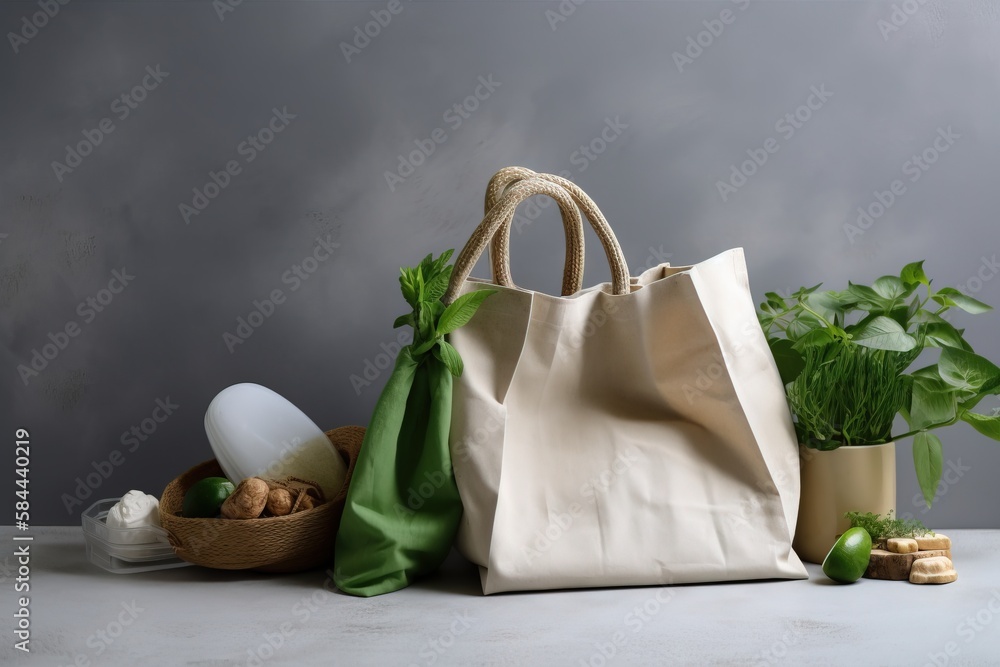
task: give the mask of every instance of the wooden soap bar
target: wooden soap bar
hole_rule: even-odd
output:
[[[910,538],[891,538],[887,540],[886,544],[888,551],[896,553],[911,553],[919,551],[917,540]]]
[[[951,540],[946,536],[942,534],[934,534],[936,535],[919,536],[915,538],[920,550],[939,550],[951,548]]]
[[[917,559],[914,563],[909,578],[910,583],[919,584],[944,584],[953,582],[957,580],[957,574],[950,559],[945,557],[934,557],[930,558]]]
[[[898,581],[909,580],[911,568],[914,560],[924,558],[942,556],[951,558],[951,550],[932,550],[909,553],[895,553],[880,549],[873,549],[867,570],[863,576],[866,578]]]

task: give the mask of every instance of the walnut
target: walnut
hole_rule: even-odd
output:
[[[282,516],[313,508],[325,502],[323,491],[317,483],[295,477],[286,476],[279,478],[270,478],[262,480],[269,486],[267,506],[267,516]]]
[[[259,517],[264,510],[268,497],[268,483],[259,478],[251,477],[241,481],[231,495],[226,499],[221,508],[221,513],[224,518],[231,519],[250,519]]]
[[[272,489],[267,495],[266,509],[271,515],[278,516],[283,516],[291,513],[294,502],[294,498],[291,492],[284,488],[278,487]]]

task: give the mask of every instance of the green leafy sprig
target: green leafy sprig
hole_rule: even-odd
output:
[[[890,511],[884,519],[880,514],[871,513],[847,512],[844,517],[850,521],[851,527],[862,527],[868,532],[874,545],[884,549],[886,541],[891,538],[911,538],[935,533],[927,529],[918,519],[901,519],[892,517],[894,512]]]
[[[404,298],[413,310],[395,320],[393,328],[408,325],[414,328],[414,339],[410,347],[412,356],[418,361],[429,353],[442,362],[454,376],[461,376],[464,367],[461,357],[455,348],[444,337],[470,321],[484,300],[498,290],[486,289],[477,290],[459,297],[447,306],[441,299],[447,291],[454,266],[447,264],[454,251],[449,249],[435,259],[430,253],[417,267],[402,268],[399,280]]]
[[[800,442],[814,449],[829,450],[844,445],[879,444],[912,436],[915,469],[927,505],[931,506],[943,468],[942,440],[929,431],[963,421],[990,438],[1000,441],[1000,416],[972,412],[985,397],[1000,393],[1000,367],[976,353],[964,337],[964,329],[957,329],[943,316],[953,307],[975,315],[992,308],[952,287],[932,288],[921,261],[906,265],[898,276],[880,276],[871,286],[850,283],[844,291],[818,291],[822,284],[800,289],[787,297],[768,291],[758,314],[787,393]],[[937,363],[906,373],[910,366],[925,349],[941,349]],[[891,434],[894,415],[901,414],[909,425],[906,433]]]

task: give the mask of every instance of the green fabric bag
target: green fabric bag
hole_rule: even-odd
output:
[[[336,542],[334,581],[343,592],[365,597],[391,592],[408,586],[415,578],[435,570],[449,553],[463,512],[452,470],[449,447],[453,376],[441,361],[430,354],[415,362],[409,345],[400,352],[393,371],[375,407],[352,477]]]
[[[496,290],[477,290],[446,304],[442,299],[448,289],[453,268],[446,263],[454,251],[448,250],[435,259],[429,254],[417,267],[401,269],[400,283],[404,298],[414,311],[398,318],[393,327],[408,325],[414,328],[414,342],[400,351],[393,371],[376,404],[353,473],[335,546],[334,581],[343,592],[365,597],[391,592],[408,586],[415,578],[435,570],[449,554],[463,511],[451,464],[449,441],[452,406],[453,376],[460,376],[464,368],[459,354],[444,337],[470,320],[482,302]]]

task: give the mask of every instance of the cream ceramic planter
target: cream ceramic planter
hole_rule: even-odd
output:
[[[831,451],[821,451],[800,446],[801,476],[801,494],[796,532],[793,544],[796,553],[806,562],[821,563],[838,537],[850,527],[843,515],[849,511],[872,512],[884,515],[895,510],[896,492],[895,445],[891,442],[882,445],[862,446],[843,446]]]

